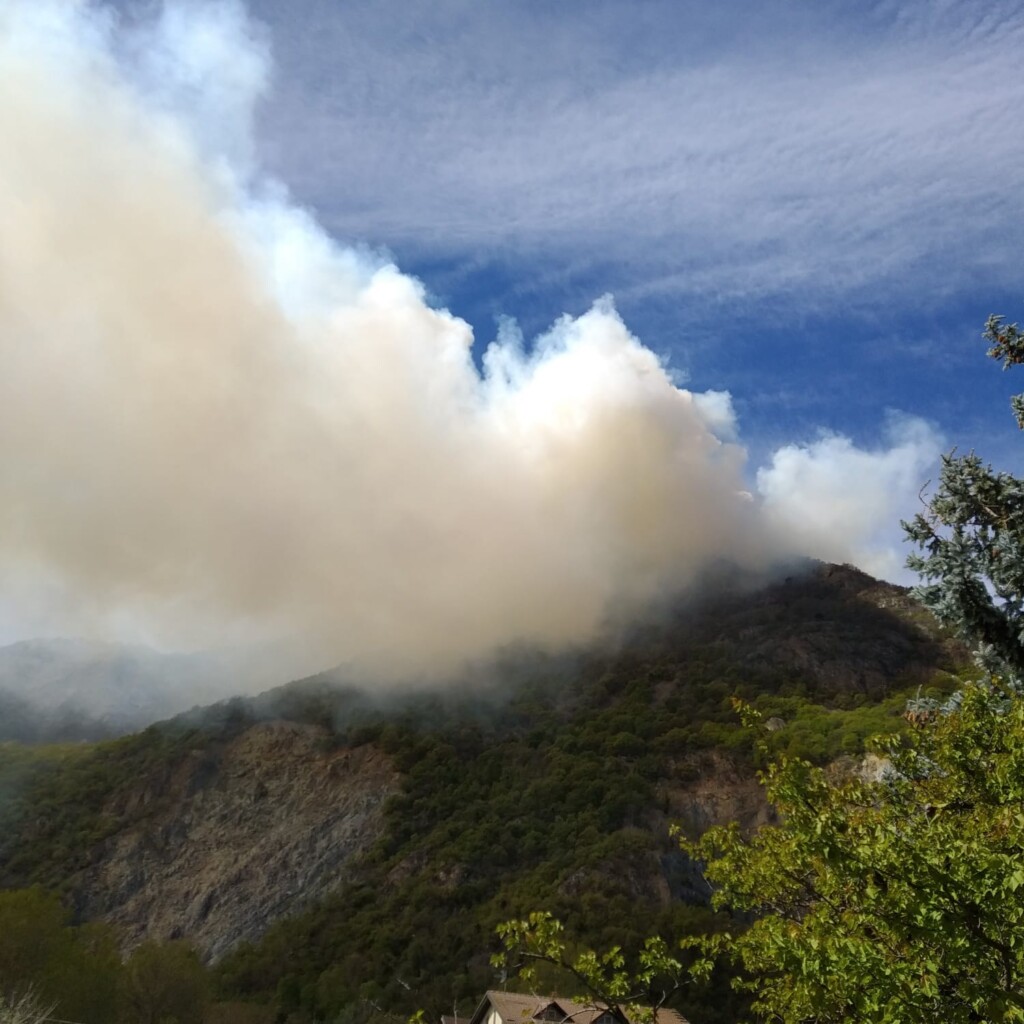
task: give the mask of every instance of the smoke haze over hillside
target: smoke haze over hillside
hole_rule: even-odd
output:
[[[864,453],[839,437],[783,448],[752,489],[728,394],[690,391],[627,329],[608,298],[529,345],[507,324],[476,367],[468,324],[428,303],[422,286],[381,256],[335,243],[252,163],[251,111],[269,80],[268,44],[237,5],[171,6],[154,22],[124,27],[104,8],[42,0],[15,0],[0,7],[0,326],[4,370],[0,378],[0,626],[5,638],[55,632],[124,636],[179,648],[271,637],[296,639],[313,664],[340,661],[387,672],[450,667],[520,639],[549,647],[592,638],[607,616],[686,584],[709,562],[723,557],[756,569],[797,553],[855,560],[877,572],[899,563],[884,541],[900,502],[917,491],[940,440],[919,420],[894,421],[888,450]]]

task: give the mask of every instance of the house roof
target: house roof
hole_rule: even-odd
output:
[[[593,1024],[606,1011],[604,1007],[578,1002],[554,995],[540,995],[488,990],[470,1020],[470,1024],[482,1024],[489,1008],[496,1009],[505,1024],[531,1024],[540,1017],[544,1010],[555,1004],[563,1013],[565,1019],[572,1024]],[[676,1010],[660,1008],[657,1015],[657,1024],[689,1024]],[[634,1024],[627,1019],[626,1024]]]

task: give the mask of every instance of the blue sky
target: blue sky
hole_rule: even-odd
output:
[[[990,311],[1020,316],[1020,227],[1024,220],[1024,78],[1014,71],[1024,40],[1024,12],[1017,3],[640,2],[490,3],[252,3],[275,59],[272,84],[257,117],[259,157],[337,237],[389,248],[402,268],[421,277],[437,302],[473,323],[479,345],[494,337],[496,315],[514,316],[531,337],[564,312],[577,314],[610,292],[628,326],[693,384],[731,390],[753,464],[778,443],[811,438],[821,427],[877,444],[886,409],[901,409],[936,422],[950,446],[976,447],[991,459],[1019,465],[1017,437],[1005,403],[1014,382],[984,359],[979,329]]]

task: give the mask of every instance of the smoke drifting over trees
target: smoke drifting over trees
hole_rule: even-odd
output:
[[[507,327],[476,367],[469,325],[426,301],[423,287],[381,257],[337,244],[252,163],[251,114],[268,78],[267,46],[238,6],[171,7],[155,22],[125,28],[103,7],[16,0],[0,10],[0,276],[0,510],[0,622],[5,638],[47,632],[117,635],[186,647],[270,637],[297,641],[311,664],[341,661],[379,672],[448,668],[511,641],[556,646],[593,637],[607,616],[684,585],[716,558],[759,569],[796,552],[854,558],[892,514],[893,493],[914,493],[939,441],[918,421],[884,453],[859,452],[857,486],[865,514],[848,509],[830,534],[829,511],[845,484],[832,473],[836,445],[787,448],[768,472],[765,500],[751,494],[729,396],[681,389],[658,357],[632,336],[607,298],[579,318],[566,317],[530,346]]]

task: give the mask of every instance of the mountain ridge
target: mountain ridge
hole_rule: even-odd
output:
[[[902,590],[845,567],[820,565],[761,589],[667,609],[661,618],[609,643],[565,654],[508,652],[440,690],[368,695],[325,674],[187,713],[137,735],[56,756],[50,767],[36,765],[0,805],[0,880],[6,887],[40,883],[62,890],[80,918],[116,921],[130,945],[146,937],[190,939],[215,963],[224,993],[322,1017],[363,998],[403,1013],[408,993],[397,978],[440,1006],[470,999],[493,980],[487,960],[490,937],[498,920],[546,905],[591,942],[628,944],[641,931],[677,935],[708,919],[706,885],[667,836],[673,819],[694,833],[732,818],[750,829],[771,816],[753,776],[760,755],[736,719],[729,700],[741,696],[784,723],[767,738],[772,748],[824,760],[858,755],[868,734],[897,726],[904,695],[917,686],[950,685],[967,657]]]

